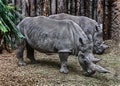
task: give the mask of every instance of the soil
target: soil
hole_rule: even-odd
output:
[[[46,55],[42,53],[40,53],[36,51],[35,53],[35,57],[38,63],[36,64],[31,64],[29,60],[25,56],[25,59],[24,59],[27,64],[27,66],[25,66],[19,67],[17,64],[17,59],[15,55],[15,51],[11,52],[13,53],[7,53],[5,50],[2,55],[1,53],[0,56],[0,86],[120,86],[120,48],[117,46],[116,46],[114,42],[110,40],[106,41],[106,42],[110,47],[110,48],[106,50],[104,54],[100,55],[94,55],[98,58],[99,58],[103,59],[97,64],[99,64],[108,69],[111,73],[104,74],[96,72],[93,76],[89,77],[84,76],[82,71],[81,67],[78,62],[77,57],[73,56],[70,56],[68,60],[68,64],[69,72],[68,74],[63,74],[59,72],[60,64],[60,62],[57,54],[53,55]],[[25,52],[24,54],[26,54]]]

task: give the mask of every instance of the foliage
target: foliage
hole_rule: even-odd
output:
[[[16,24],[15,26],[16,22],[15,24],[16,20],[14,14],[11,12],[14,10],[14,6],[12,6],[6,5],[7,0],[0,0],[0,32],[2,32],[4,39],[6,44],[12,44],[13,43],[13,39],[12,41],[13,37],[14,39],[18,39],[18,40],[24,36],[17,30]]]

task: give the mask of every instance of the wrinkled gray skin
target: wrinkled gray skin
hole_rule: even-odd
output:
[[[22,66],[26,65],[26,64],[23,59],[23,52],[26,46],[27,52],[27,56],[31,61],[33,63],[35,62],[34,53],[34,49],[40,52],[47,53],[58,53],[59,55],[60,60],[61,64],[60,72],[64,73],[68,73],[67,64],[67,59],[70,54],[79,56],[78,57],[78,60],[84,71],[87,76],[94,74],[96,71],[104,73],[108,72],[107,70],[102,67],[95,64],[94,61],[94,56],[92,52],[92,44],[89,43],[89,41],[87,37],[80,27],[75,23],[69,20],[55,20],[42,16],[38,16],[40,17],[28,17],[24,19],[18,24],[18,28],[25,37],[26,38],[20,41],[22,42],[17,43],[17,50],[16,55],[18,59],[18,65]]]
[[[93,52],[97,54],[102,54],[107,47],[108,49],[108,46],[104,44],[103,40],[103,36],[102,29],[95,20],[89,18],[84,16],[75,16],[63,13],[58,14],[50,15],[49,18],[60,20],[67,19],[69,19],[73,21],[79,25],[83,30],[88,37],[91,42],[93,43],[94,47],[93,48]]]

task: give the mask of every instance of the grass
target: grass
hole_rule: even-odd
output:
[[[96,55],[97,58],[101,58],[102,60],[97,64],[99,64],[111,71],[111,73],[104,74],[100,73],[95,73],[93,76],[89,77],[84,76],[81,68],[78,62],[77,57],[71,56],[69,57],[68,62],[69,73],[67,74],[63,74],[59,72],[60,64],[59,59],[57,54],[55,55],[51,55],[49,56],[42,53],[35,52],[35,56],[38,62],[37,64],[30,64],[30,61],[27,59],[25,59],[25,61],[28,65],[23,67],[19,67],[17,64],[17,59],[15,58],[15,54],[14,52],[10,54],[5,52],[5,53],[0,56],[0,77],[0,86],[18,86],[16,85],[23,86],[120,86],[120,60],[119,51],[120,53],[119,47],[117,47],[115,46],[113,41],[109,40],[106,42],[110,47],[110,48],[106,50],[104,54],[100,55]]]

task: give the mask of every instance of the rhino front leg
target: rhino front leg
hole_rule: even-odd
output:
[[[69,55],[69,53],[67,52],[60,52],[59,55],[60,60],[61,64],[60,72],[63,73],[68,73],[69,69],[68,71],[67,64],[67,59]]]
[[[21,66],[25,66],[26,64],[23,59],[23,54],[25,47],[26,44],[24,40],[20,40],[22,41],[18,43],[17,44],[16,56],[18,60],[18,65]]]
[[[27,54],[27,58],[29,58],[32,64],[33,62],[33,64],[36,63],[36,61],[34,57],[34,50],[27,42],[26,44]]]

